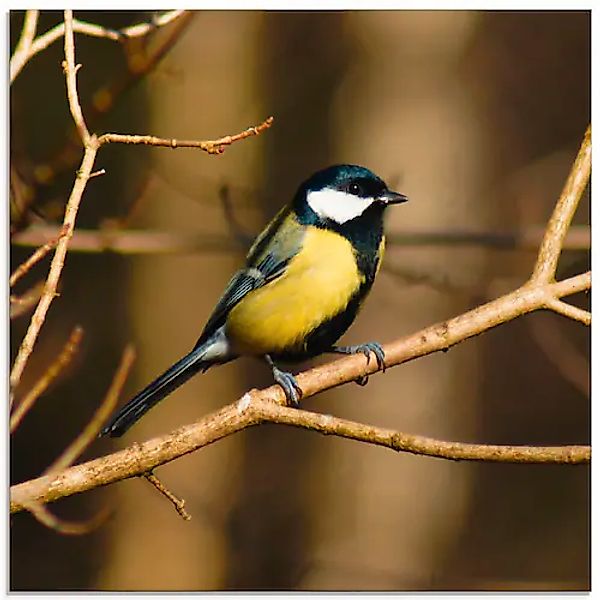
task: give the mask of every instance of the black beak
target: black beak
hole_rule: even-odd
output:
[[[400,204],[408,201],[408,197],[403,194],[395,192],[390,190],[386,190],[382,195],[380,195],[378,199],[386,205],[396,204]]]

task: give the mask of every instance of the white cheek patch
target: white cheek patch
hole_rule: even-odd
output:
[[[376,199],[368,197],[364,198],[360,197],[337,190],[327,188],[319,191],[310,191],[307,196],[307,202],[314,212],[323,218],[327,218],[336,222],[342,224],[361,215]]]

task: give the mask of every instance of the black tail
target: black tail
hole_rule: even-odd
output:
[[[201,369],[208,367],[215,362],[201,359],[205,353],[204,347],[196,348],[173,365],[169,369],[140,392],[118,411],[100,433],[101,436],[120,437],[149,410],[161,400],[184,383]]]

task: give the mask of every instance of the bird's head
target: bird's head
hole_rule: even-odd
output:
[[[408,199],[405,195],[389,190],[385,182],[365,167],[353,165],[334,165],[314,174],[300,186],[295,198],[295,207],[298,212],[308,211],[320,219],[331,221],[339,225],[343,224],[359,217],[370,208],[382,213],[388,205],[406,202]]]

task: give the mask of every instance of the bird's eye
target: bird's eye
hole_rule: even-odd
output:
[[[351,194],[356,195],[360,195],[361,191],[361,187],[358,183],[354,182],[349,184],[348,190]]]

